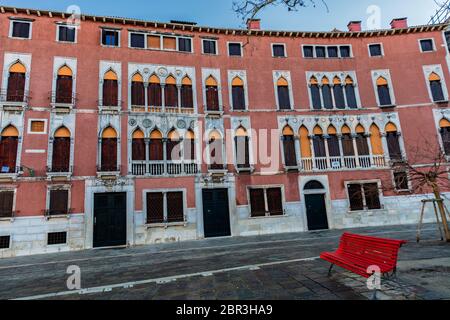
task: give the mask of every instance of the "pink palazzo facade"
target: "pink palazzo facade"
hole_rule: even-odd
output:
[[[81,15],[78,20],[60,12],[0,7],[0,66],[1,70],[0,123],[0,257],[117,246],[129,246],[227,236],[244,236],[313,230],[417,223],[424,194],[413,193],[407,172],[393,172],[392,163],[408,159],[418,165],[427,166],[426,158],[417,156],[416,146],[440,149],[449,155],[450,113],[448,107],[449,55],[445,32],[448,25],[408,26],[406,19],[394,19],[390,27],[384,30],[362,31],[360,21],[350,22],[348,31],[317,32],[263,31],[258,21],[251,21],[250,30],[221,29],[176,21],[164,23],[118,18]]]

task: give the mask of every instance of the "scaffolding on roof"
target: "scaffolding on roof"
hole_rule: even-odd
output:
[[[450,0],[446,0],[441,2],[439,2],[435,0],[436,4],[440,6],[439,9],[437,9],[435,14],[433,15],[428,23],[429,24],[438,24],[445,23],[449,22],[450,18]]]

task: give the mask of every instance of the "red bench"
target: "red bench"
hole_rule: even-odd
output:
[[[373,266],[377,266],[381,269],[381,274],[387,274],[390,272],[396,273],[398,254],[400,247],[407,241],[399,240],[395,240],[359,235],[348,233],[344,233],[340,240],[339,247],[336,252],[326,252],[321,254],[320,258],[331,263],[329,275],[334,265],[339,266],[363,277],[368,278],[374,273],[368,273],[368,267]]]

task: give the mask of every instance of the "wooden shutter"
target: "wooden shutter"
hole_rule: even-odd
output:
[[[117,171],[117,139],[115,138],[102,138],[102,143],[101,141],[102,146],[101,161],[101,171],[107,172],[112,171]]]
[[[313,84],[310,89],[311,91],[312,101],[313,105],[313,109],[320,110],[322,107],[320,91],[319,87],[317,84]]]
[[[176,85],[170,84],[165,86],[165,105],[169,107],[174,107],[178,106],[178,91]]]
[[[176,38],[172,37],[163,37],[163,49],[168,50],[176,50]]]
[[[147,223],[163,223],[164,221],[164,203],[163,205],[164,198],[163,193],[147,193]]]
[[[222,146],[222,140],[220,139],[212,139],[209,144],[210,153],[210,157],[212,162],[209,166],[213,169],[217,169],[218,170],[223,169],[224,165],[223,161]]]
[[[2,191],[4,192],[0,192],[0,216],[1,218],[12,217],[13,204],[14,196],[14,192],[12,191]]]
[[[245,110],[245,98],[244,87],[242,86],[233,86],[232,89],[233,109],[238,110]]]
[[[16,170],[17,148],[18,148],[18,137],[0,137],[0,173],[14,173]],[[8,168],[8,171],[6,172],[5,168]]]
[[[135,161],[144,161],[146,160],[145,149],[145,140],[142,138],[135,138],[133,139],[132,140],[132,160]]]
[[[450,127],[443,127],[445,128],[441,128],[441,136],[443,143],[444,151],[446,155],[450,155]]]
[[[167,195],[167,208],[168,222],[183,222],[184,220],[184,215],[183,196],[183,192],[168,192]]]
[[[117,106],[118,104],[118,84],[117,80],[104,80],[103,85],[103,106]]]
[[[236,138],[235,136],[236,154],[236,162],[238,167],[241,168],[248,168],[250,167],[249,154],[249,138],[246,136],[237,136]]]
[[[345,107],[345,102],[343,88],[340,84],[338,85],[334,85],[333,90],[335,100],[336,108],[340,109],[344,109]]]
[[[347,84],[345,87],[347,102],[348,107],[353,109],[357,108],[357,104],[355,90],[354,86],[351,84]]]
[[[289,87],[287,86],[278,86],[277,90],[278,90],[279,109],[291,109],[291,105],[289,93]]]
[[[313,137],[313,141],[314,151],[315,157],[326,157],[325,144],[325,142],[323,136],[316,135]]]
[[[157,35],[148,35],[147,38],[147,44],[148,48],[155,49],[160,49],[161,47],[161,37]]]
[[[399,142],[399,138],[396,132],[388,132],[386,136],[388,147],[390,159],[395,160],[400,160],[402,159],[402,155],[400,146]]]
[[[50,193],[49,214],[52,215],[64,215],[68,214],[68,190],[51,190]]]
[[[190,85],[182,85],[181,90],[181,107],[184,108],[192,109],[193,107],[193,95],[192,86]]]
[[[141,82],[133,81],[131,87],[131,101],[132,105],[137,106],[144,106],[145,104],[145,90],[143,82]]]
[[[430,81],[430,85],[433,98],[433,101],[437,102],[438,101],[443,101],[445,100],[443,91],[441,81]]]
[[[363,184],[364,193],[366,201],[367,208],[371,210],[376,209],[381,209],[381,205],[379,197],[379,193],[378,184],[376,183],[372,183],[368,184]]]
[[[343,152],[344,156],[354,156],[355,154],[353,142],[353,140],[350,134],[343,134],[342,138],[342,142]]]
[[[250,196],[251,216],[254,217],[261,217],[265,216],[265,210],[266,212],[265,206],[264,193],[264,189],[250,189]]]
[[[326,141],[328,141],[329,155],[332,157],[339,157],[340,155],[339,140],[337,136],[333,134],[334,135],[330,135],[330,138]]]
[[[161,85],[158,83],[150,83],[148,87],[148,93],[149,105],[152,106],[162,106],[162,92]]]
[[[163,159],[163,143],[162,139],[151,139],[150,142],[150,160],[153,161],[162,161]]]
[[[331,87],[328,85],[324,85],[322,88],[323,101],[325,110],[326,109],[333,109],[333,102],[332,98]]]
[[[71,143],[70,138],[64,137],[55,137],[53,143],[52,166],[52,172],[69,172],[70,162],[70,147]]]
[[[390,105],[392,104],[390,95],[389,88],[387,85],[379,85],[378,88],[378,93],[379,97],[380,105],[384,106],[385,105]]]
[[[356,139],[357,148],[358,152],[358,155],[363,156],[369,155],[370,154],[368,145],[367,138],[363,135],[365,134],[357,134]]]
[[[168,161],[179,160],[180,160],[180,147],[177,145],[181,144],[179,140],[174,140],[168,139],[166,145],[166,151],[167,153],[166,158]],[[173,150],[177,150],[177,154],[172,155],[175,151]]]
[[[219,111],[219,103],[218,88],[215,86],[206,86],[206,92],[207,106],[207,110],[210,111]]]
[[[271,188],[267,189],[267,198],[268,208],[271,216],[283,215],[285,213],[283,212],[282,195],[281,188]]]
[[[10,72],[8,80],[7,95],[7,101],[16,102],[22,102],[24,101],[25,79],[25,73]]]
[[[295,148],[294,136],[283,136],[283,145],[285,160],[285,165],[288,166],[297,166],[297,161],[296,157]]]
[[[352,211],[356,211],[363,210],[364,208],[363,197],[362,193],[361,186],[360,184],[349,184],[348,187],[348,193],[350,205],[350,207]]]
[[[56,90],[56,103],[61,103],[68,104],[72,103],[73,83],[72,77],[68,76],[58,75],[57,79]]]

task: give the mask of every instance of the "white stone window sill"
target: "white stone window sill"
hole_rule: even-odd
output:
[[[372,215],[376,213],[387,213],[387,210],[383,208],[381,209],[373,209],[361,210],[353,211],[349,209],[347,213],[348,214],[352,215],[353,214],[365,214]]]
[[[267,216],[255,217],[249,216],[248,219],[251,220],[255,220],[270,219],[283,218],[287,218],[291,216],[287,214],[282,214],[284,215],[271,215]]]
[[[0,222],[8,222],[13,223],[15,220],[15,218],[11,217],[8,218],[8,217],[4,218],[0,218]]]
[[[409,189],[401,189],[397,190],[396,188],[395,192],[399,194],[402,193],[408,193],[412,194],[413,192],[413,190]]]
[[[188,223],[187,221],[182,221],[184,222],[177,222],[157,223],[145,224],[145,226],[147,229],[156,228],[162,228],[166,229],[171,227],[175,227],[179,226],[186,227]]]
[[[70,220],[70,214],[66,214],[68,215],[47,215],[45,216],[45,220],[48,221],[54,219],[65,219]]]

